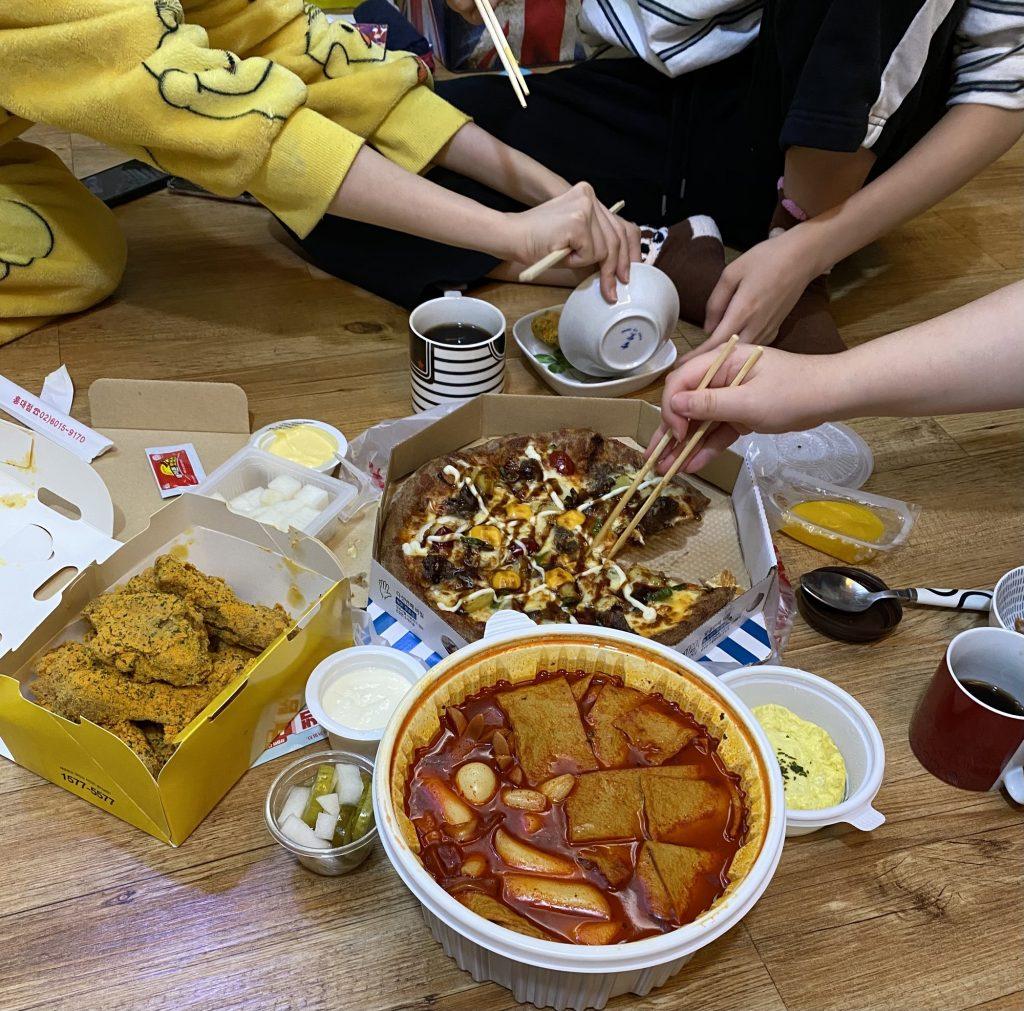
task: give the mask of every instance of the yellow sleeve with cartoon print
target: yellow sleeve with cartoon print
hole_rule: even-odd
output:
[[[295,73],[308,86],[306,105],[364,138],[391,160],[411,171],[421,172],[469,118],[432,92],[429,72],[413,53],[390,51],[364,38],[351,24],[329,20],[319,8],[302,0],[183,0],[187,20],[206,28],[212,45],[246,56],[265,57]]]
[[[465,121],[440,118],[428,142],[418,139],[432,130],[419,123],[404,151],[401,140],[389,151],[390,120],[417,91],[418,76],[394,82],[390,91],[375,86],[373,74],[353,73],[352,82],[362,78],[363,88],[350,88],[348,93],[363,97],[350,114],[322,115],[309,102],[311,87],[287,65],[255,52],[243,59],[224,49],[213,48],[202,26],[185,23],[178,0],[36,0],[31,4],[0,5],[0,107],[17,117],[84,133],[226,196],[249,190],[299,235],[305,235],[323,215],[365,138],[411,169],[420,170]],[[329,68],[339,60],[348,67],[365,58],[362,36],[345,34],[356,59],[336,39],[316,52]],[[371,62],[374,68],[416,63],[396,57]],[[258,0],[250,6],[270,11],[280,6],[277,0]],[[295,30],[295,17],[275,32]],[[318,19],[312,14],[301,18],[303,25]]]

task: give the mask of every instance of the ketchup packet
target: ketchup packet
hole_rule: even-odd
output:
[[[162,498],[174,497],[187,489],[198,486],[206,476],[194,446],[190,443],[176,446],[153,447],[146,450],[148,460]]]

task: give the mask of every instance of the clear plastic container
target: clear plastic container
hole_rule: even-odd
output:
[[[269,446],[278,430],[305,426],[318,429],[335,441],[335,455],[323,464],[310,468],[321,473],[331,475],[337,469],[339,462],[347,451],[348,441],[342,432],[329,424],[313,419],[288,419],[269,424],[256,431],[250,439],[250,445],[270,453]]]
[[[859,564],[896,548],[906,542],[920,510],[916,505],[887,497],[816,481],[797,481],[794,476],[791,480],[766,482],[764,499],[769,522],[773,530],[780,530],[799,541],[850,564]],[[867,509],[877,517],[880,528],[876,537],[870,539],[858,537],[839,526],[831,527],[799,515],[793,511],[793,507],[810,502],[834,503]]]
[[[228,500],[254,488],[267,487],[276,476],[287,475],[305,485],[310,485],[327,491],[329,498],[327,505],[306,525],[296,529],[327,542],[334,535],[340,522],[353,516],[374,494],[368,479],[347,461],[341,460],[337,478],[325,475],[249,445],[238,451],[209,475],[206,480],[191,492],[209,497],[216,493]]]
[[[315,776],[317,767],[326,763],[334,764],[345,763],[357,766],[372,776],[374,766],[371,758],[340,750],[316,751],[286,766],[273,782],[268,793],[265,808],[265,816],[269,832],[281,846],[296,856],[301,864],[309,870],[324,876],[337,876],[349,873],[364,862],[372,850],[379,835],[375,823],[365,835],[343,846],[327,849],[312,848],[294,842],[281,832],[277,820],[292,787],[310,785]]]
[[[882,784],[885,760],[884,744],[876,725],[870,715],[851,695],[828,680],[799,669],[777,666],[759,665],[728,672],[720,678],[752,709],[763,704],[776,704],[786,707],[800,717],[816,724],[828,733],[843,756],[847,773],[846,794],[839,804],[818,810],[786,809],[786,837],[808,834],[832,824],[848,823],[865,832],[878,828],[886,819],[872,804]]]

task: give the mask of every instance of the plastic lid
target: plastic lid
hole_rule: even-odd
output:
[[[775,476],[785,470],[795,471],[827,483],[853,489],[860,489],[873,472],[873,456],[866,442],[849,427],[839,423],[826,423],[811,430],[775,435],[757,434],[740,437],[734,448],[748,456],[758,476]]]

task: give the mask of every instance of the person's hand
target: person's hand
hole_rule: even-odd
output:
[[[460,16],[469,23],[475,25],[481,25],[483,22],[482,18],[478,11],[474,0],[446,0],[448,8]],[[491,7],[497,7],[501,0],[494,0]]]
[[[841,356],[805,356],[767,348],[739,387],[725,389],[753,351],[752,347],[736,346],[706,390],[696,389],[715,356],[715,352],[704,352],[679,366],[666,379],[662,402],[662,424],[647,446],[647,455],[651,453],[666,431],[671,431],[674,437],[659,462],[658,470],[663,474],[682,448],[692,423],[710,420],[716,422],[684,469],[688,474],[699,470],[740,436],[751,432],[778,433],[813,427],[824,420],[824,405],[828,403],[827,383]]]
[[[562,263],[569,267],[583,267],[595,264],[599,266],[601,291],[607,302],[614,303],[616,299],[616,281],[629,283],[630,263],[640,260],[640,232],[637,226],[611,213],[597,198],[591,186],[586,183],[578,183],[566,192],[525,212],[509,215],[513,234],[512,260],[529,266],[555,249],[569,248],[571,252]]]
[[[683,357],[684,362],[718,346],[735,334],[746,344],[770,344],[777,336],[779,328],[810,282],[829,265],[822,265],[815,233],[797,224],[786,232],[755,245],[727,266],[708,300],[704,329],[710,336],[701,346]]]

